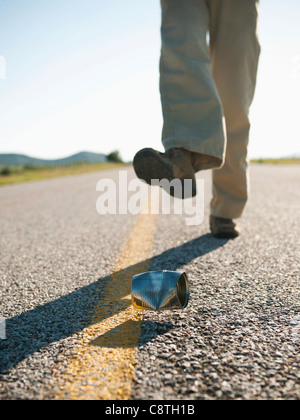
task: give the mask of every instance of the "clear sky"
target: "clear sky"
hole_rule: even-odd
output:
[[[0,0],[0,153],[22,153],[43,158],[58,158],[84,150],[103,153],[119,149],[124,159],[130,160],[138,149],[149,146],[162,150],[161,139],[162,118],[159,91],[160,17],[160,5],[158,0]],[[252,128],[250,147],[250,157],[273,157],[300,154],[300,0],[261,0],[260,10],[259,33],[262,48],[257,89],[251,112]]]

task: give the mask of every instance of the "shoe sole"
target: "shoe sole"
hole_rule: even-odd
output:
[[[166,179],[170,181],[175,178],[172,167],[172,165],[166,163],[160,156],[157,152],[151,149],[144,149],[139,151],[134,158],[133,164],[137,177],[146,182],[150,185],[153,179],[160,179],[158,180]]]
[[[144,181],[150,185],[155,185],[154,180],[162,181],[162,179],[166,179],[170,182],[175,179],[179,179],[174,176],[173,165],[167,163],[165,159],[163,159],[159,153],[152,149],[147,149],[142,150],[138,152],[134,158],[133,164],[135,172],[138,178]],[[180,179],[182,185],[181,192],[180,196],[176,195],[175,188],[172,187],[168,189],[165,189],[171,196],[179,198],[188,198],[196,196],[196,188],[193,183],[192,188],[191,194],[187,194],[184,190],[184,180]]]
[[[211,231],[212,234],[215,238],[220,239],[232,239],[236,238],[240,236],[240,234],[238,233],[227,232],[215,233]]]

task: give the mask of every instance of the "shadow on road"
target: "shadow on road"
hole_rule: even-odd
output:
[[[95,320],[91,315],[97,306],[101,305],[101,297],[112,276],[107,276],[100,279],[88,286],[82,288],[51,302],[15,317],[6,320],[6,330],[7,340],[0,340],[0,373],[4,374],[11,368],[34,353],[39,351],[43,348],[56,343],[81,331],[96,322],[100,322],[99,315]],[[225,245],[227,240],[216,239],[209,233],[198,238],[166,251],[152,258],[150,262],[150,270],[176,270],[192,261]],[[120,299],[130,294],[131,274],[139,272],[139,268],[146,266],[144,261],[113,274],[114,277],[127,283],[126,289],[118,302],[110,302],[101,315],[102,319],[114,315],[123,310],[131,304],[130,299]],[[90,345],[117,347],[118,343],[113,339],[122,328],[133,329],[142,327],[138,322],[128,321],[94,340]],[[151,340],[158,335],[163,334],[173,328],[172,324],[151,323],[152,333],[146,338]],[[141,322],[144,330],[150,321]],[[142,336],[140,343],[145,344]],[[132,346],[129,340],[126,346]]]
[[[93,340],[90,344],[95,346],[109,348],[136,348],[136,331],[140,331],[141,327],[143,332],[147,331],[147,336],[146,334],[142,334],[139,345],[143,345],[160,335],[164,334],[171,330],[174,326],[171,322],[163,323],[148,321],[142,321],[128,320],[122,324],[112,329],[106,333]],[[122,340],[119,338],[122,337]]]

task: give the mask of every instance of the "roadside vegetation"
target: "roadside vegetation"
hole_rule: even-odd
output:
[[[128,165],[128,163],[124,163],[118,151],[112,151],[107,157],[107,162],[101,163],[93,163],[83,162],[69,165],[59,166],[36,166],[32,165],[18,166],[0,166],[0,186],[5,185],[23,182],[40,180],[87,173],[119,168]],[[251,160],[251,163],[262,164],[300,164],[300,158],[291,158],[287,159],[283,158],[281,159],[257,159]]]
[[[255,159],[251,160],[251,163],[266,164],[300,164],[300,158],[285,158],[273,159],[269,158],[271,159]]]
[[[106,170],[117,168],[120,168],[126,165],[122,160],[118,151],[114,151],[107,156],[107,162],[95,163],[83,162],[69,165],[37,166],[33,165],[17,166],[0,166],[0,186],[22,182],[33,181],[81,174]]]

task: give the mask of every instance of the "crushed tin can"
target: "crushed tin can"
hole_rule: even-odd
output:
[[[158,311],[178,309],[183,309],[187,307],[189,300],[189,286],[187,274],[164,270],[162,271],[152,271],[135,275],[132,279],[131,293],[133,306],[137,309]]]

